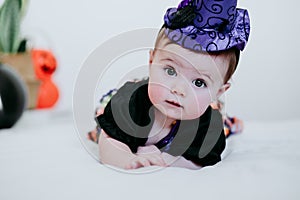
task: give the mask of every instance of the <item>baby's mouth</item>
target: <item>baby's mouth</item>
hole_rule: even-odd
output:
[[[166,100],[167,103],[174,106],[179,108],[183,108],[183,106],[178,103],[174,101],[172,101]]]

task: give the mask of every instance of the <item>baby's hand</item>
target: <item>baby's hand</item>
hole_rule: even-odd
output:
[[[142,155],[135,155],[137,156],[133,159],[131,161],[125,168],[128,169],[135,169],[143,167],[146,167],[154,165],[164,167],[166,167],[166,165],[161,155],[155,154],[146,154]]]
[[[137,152],[135,158],[131,160],[131,161],[126,167],[126,169],[135,169],[143,167],[147,167],[153,165],[164,167],[167,165],[162,157],[160,150],[155,146],[153,145],[149,145],[151,146],[139,147]]]
[[[150,145],[148,146],[144,146],[138,147],[137,153],[138,155],[141,154],[161,154],[161,151],[154,145]]]

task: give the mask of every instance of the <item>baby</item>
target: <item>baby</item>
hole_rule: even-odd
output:
[[[237,66],[240,52],[245,47],[249,34],[249,18],[246,10],[236,8],[236,0],[219,1],[203,0],[205,1],[183,0],[177,8],[169,8],[164,18],[165,22],[158,34],[154,49],[150,51],[149,60],[149,79],[137,82],[128,82],[118,90],[108,103],[103,112],[96,119],[101,131],[98,142],[100,159],[102,163],[126,169],[134,169],[154,165],[163,167],[168,166],[182,167],[192,169],[198,169],[205,166],[213,165],[221,160],[221,154],[225,147],[225,138],[222,117],[218,110],[211,107],[230,87],[229,81]]]

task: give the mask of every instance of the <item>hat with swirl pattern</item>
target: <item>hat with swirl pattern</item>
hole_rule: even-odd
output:
[[[165,34],[174,42],[185,48],[197,51],[205,51],[209,52],[226,50],[235,47],[242,51],[245,47],[249,37],[250,29],[250,21],[248,13],[245,9],[236,8],[237,4],[237,0],[184,0],[179,4],[178,8],[169,8],[164,16],[165,28],[166,26]]]

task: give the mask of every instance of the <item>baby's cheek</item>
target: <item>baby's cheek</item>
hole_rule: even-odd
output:
[[[194,108],[190,107],[190,110],[193,116],[193,118],[197,118],[201,116],[206,110],[208,106],[209,106],[211,102],[211,98],[208,92],[206,93],[202,93],[201,95],[197,95],[196,98],[194,98],[192,103],[189,105],[194,105]]]
[[[161,100],[164,94],[164,89],[160,86],[156,84],[149,84],[148,93],[149,93],[149,97],[153,105],[154,104],[158,104]]]

